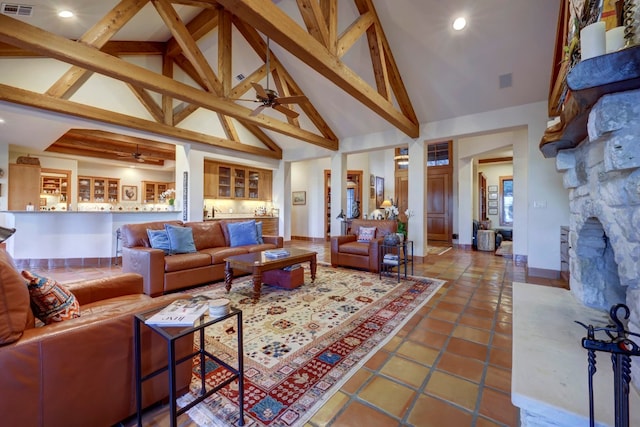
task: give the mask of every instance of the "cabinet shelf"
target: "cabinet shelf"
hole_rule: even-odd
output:
[[[248,168],[242,166],[205,161],[204,174],[204,196],[207,198],[220,198],[242,200],[271,200],[272,172],[267,170]]]

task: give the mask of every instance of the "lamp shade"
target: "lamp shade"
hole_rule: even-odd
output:
[[[392,206],[392,204],[390,200],[389,199],[385,199],[380,206],[383,208],[388,208]]]

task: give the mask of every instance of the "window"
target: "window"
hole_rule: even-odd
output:
[[[513,176],[503,176],[499,178],[500,182],[500,226],[513,226]]]
[[[450,141],[441,143],[431,144],[428,145],[427,162],[427,166],[433,167],[434,166],[446,166],[450,164]]]

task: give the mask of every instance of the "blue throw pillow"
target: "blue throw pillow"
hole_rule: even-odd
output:
[[[263,227],[263,223],[261,222],[257,222],[255,223],[256,227],[257,243],[262,244],[264,244],[264,241],[262,237],[263,232],[262,225]]]
[[[164,254],[170,254],[171,250],[170,244],[167,232],[163,229],[161,230],[157,230],[147,229],[147,232],[151,246],[152,248],[161,249],[166,253]]]
[[[247,245],[258,244],[258,238],[257,236],[255,220],[243,222],[231,222],[227,225],[231,247]]]
[[[169,224],[165,224],[165,229],[167,233],[169,242],[170,243],[171,253],[192,253],[197,252],[194,241],[192,229],[188,227],[174,226]]]

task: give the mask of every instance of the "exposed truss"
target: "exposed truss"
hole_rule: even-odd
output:
[[[307,29],[302,28],[270,1],[258,0],[181,1],[157,0],[123,0],[77,41],[70,40],[0,14],[0,56],[45,56],[71,64],[71,68],[43,94],[0,84],[0,100],[100,121],[272,158],[282,158],[282,150],[262,129],[272,131],[332,150],[338,150],[338,138],[309,101],[298,106],[316,129],[317,133],[302,129],[297,118],[283,117],[284,121],[266,115],[250,116],[251,110],[231,101],[251,90],[251,82],[260,80],[269,74],[281,96],[305,95],[275,55],[270,51],[270,70],[263,64],[238,84],[232,86],[232,26],[236,28],[260,58],[265,62],[267,45],[258,31],[266,35],[411,137],[418,137],[418,123],[371,0],[354,0],[360,15],[342,34],[337,34],[337,0],[296,0]],[[95,72],[125,83],[154,120],[143,119],[71,101],[72,96]],[[148,3],[152,4],[173,36],[165,42],[113,41],[112,37]],[[376,84],[374,89],[342,63],[340,57],[366,32]],[[200,108],[216,112],[227,138],[209,135],[176,126]],[[218,30],[218,56],[216,69],[210,65],[198,44],[200,39],[214,30]],[[120,59],[125,55],[162,55],[162,72],[155,72]],[[188,23],[183,22],[171,3],[201,7],[202,11]],[[265,148],[241,142],[236,127],[239,123],[263,143]],[[190,86],[172,78],[176,65],[200,87]],[[394,107],[393,98],[401,109]]]

